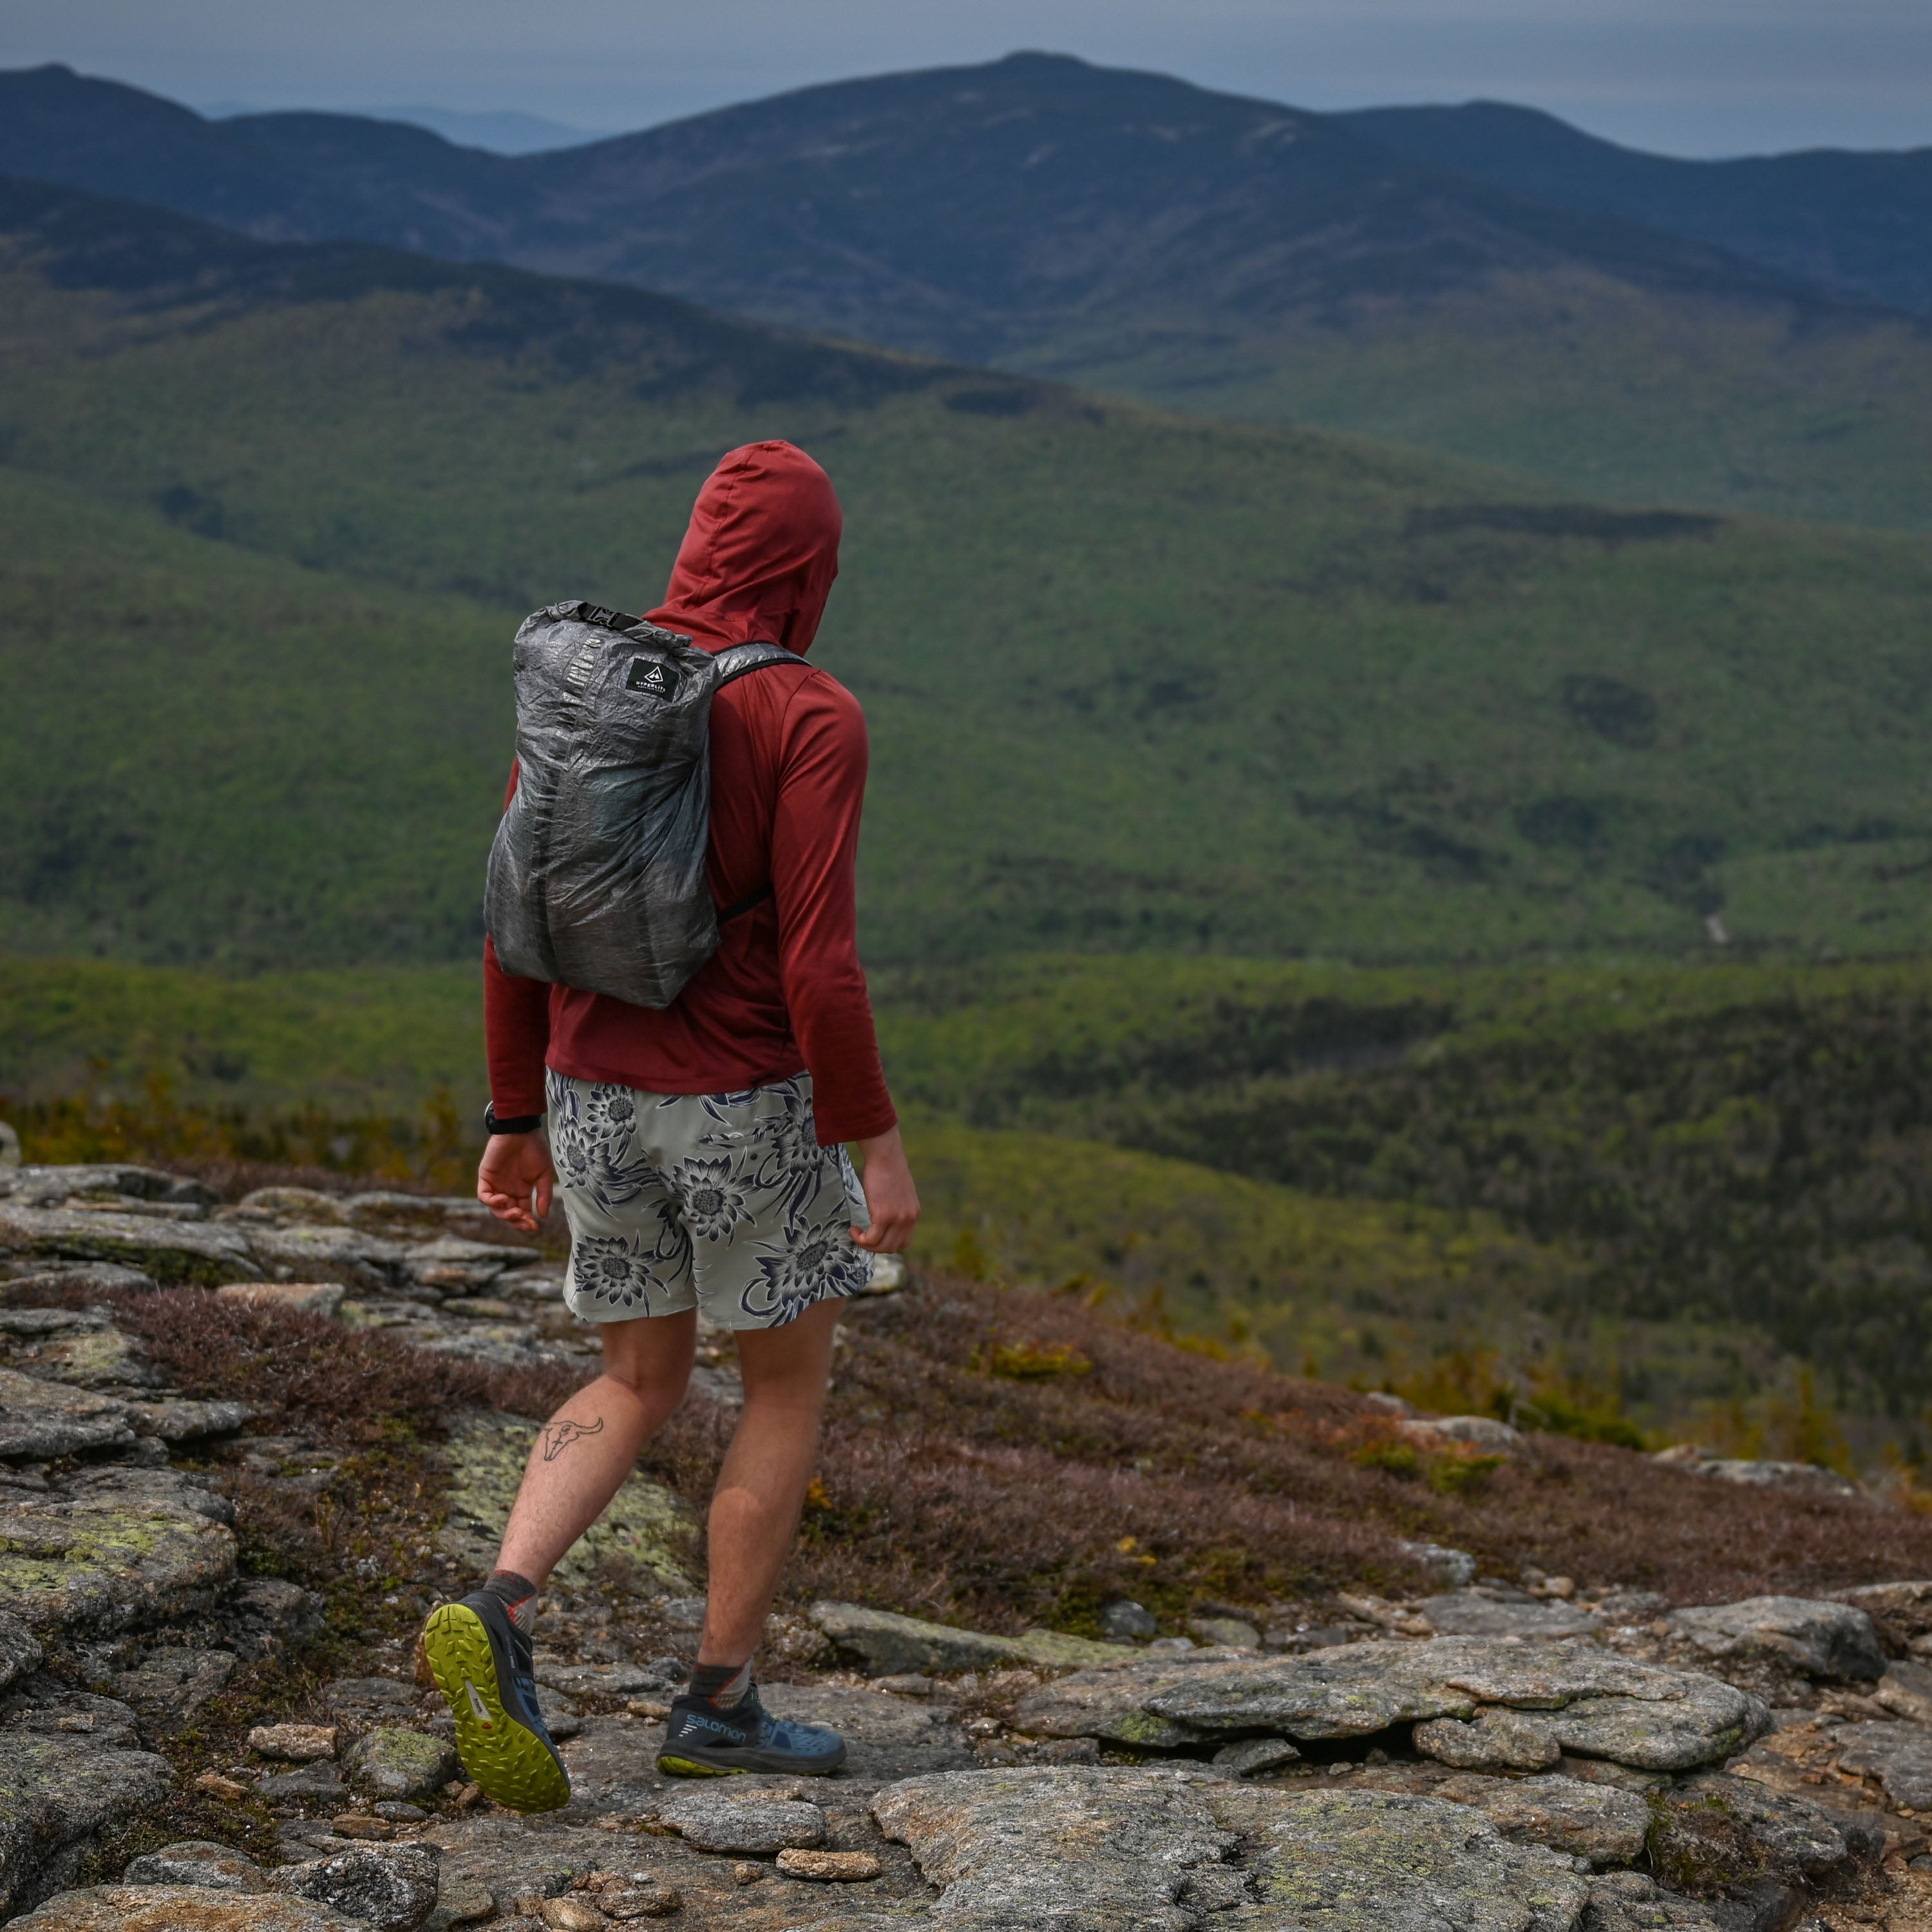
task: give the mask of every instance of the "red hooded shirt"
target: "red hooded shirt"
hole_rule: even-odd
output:
[[[504,1118],[544,1111],[543,1070],[666,1094],[738,1091],[811,1072],[819,1142],[866,1139],[895,1125],[856,943],[855,858],[868,758],[863,713],[851,694],[817,667],[778,664],[724,686],[711,712],[712,790],[709,886],[721,908],[770,882],[773,896],[722,927],[723,944],[668,1008],[655,1012],[608,996],[507,975],[484,942],[485,1022],[492,1097]],[[814,460],[788,442],[768,441],[725,456],[700,490],[662,604],[649,616],[712,651],[762,638],[802,655],[812,644],[836,572],[842,516],[830,479]]]

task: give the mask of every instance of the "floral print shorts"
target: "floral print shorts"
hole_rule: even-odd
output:
[[[870,1258],[851,1236],[871,1225],[862,1192],[845,1149],[817,1144],[809,1075],[748,1091],[713,1095],[658,1095],[548,1072],[549,1136],[560,1198],[573,1238],[566,1300],[580,1318],[602,1323],[699,1309],[710,1324],[733,1330],[781,1327],[822,1299],[858,1294],[868,1281]]]

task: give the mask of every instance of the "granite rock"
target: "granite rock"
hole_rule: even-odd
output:
[[[145,1732],[151,1736],[164,1736],[192,1723],[226,1686],[238,1662],[232,1652],[169,1645],[149,1652],[136,1669],[119,1674],[114,1680],[114,1694],[138,1712]]]
[[[220,1196],[204,1182],[166,1171],[118,1162],[70,1165],[27,1164],[0,1176],[0,1197],[26,1206],[52,1206],[74,1198],[126,1198],[211,1208],[219,1203]]]
[[[350,1775],[360,1786],[382,1798],[411,1800],[439,1790],[461,1768],[454,1747],[442,1738],[412,1730],[384,1726],[367,1732],[345,1753],[344,1762]]]
[[[256,1862],[228,1846],[212,1841],[190,1840],[176,1843],[131,1860],[122,1874],[122,1882],[127,1886],[194,1886],[218,1890],[258,1892],[268,1888],[266,1876]]]
[[[1417,1748],[1441,1762],[1462,1769],[1543,1771],[1558,1763],[1562,1749],[1547,1726],[1535,1718],[1502,1706],[1486,1706],[1468,1721],[1446,1717],[1418,1724],[1413,1736]]]
[[[332,1909],[384,1932],[416,1932],[436,1907],[439,1885],[439,1850],[430,1844],[412,1843],[380,1846],[367,1845],[278,1868],[268,1875],[268,1883],[276,1890]]]
[[[926,1879],[944,1888],[935,1913],[946,1924],[970,1928],[1055,1928],[1055,1932],[1106,1928],[1192,1928],[1198,1916],[1178,1904],[1195,1868],[1222,1865],[1238,1841],[1214,1814],[1202,1788],[1222,1781],[1172,1768],[1062,1767],[961,1772],[909,1780],[889,1786],[874,1799],[872,1814],[886,1836],[907,1844]]]
[[[160,1385],[162,1378],[137,1342],[118,1329],[104,1324],[49,1336],[14,1355],[15,1365],[22,1371],[41,1378],[80,1388],[129,1393]]]
[[[1632,1870],[1603,1873],[1593,1880],[1578,1932],[1718,1932],[1717,1923],[1707,1905],[1664,1890],[1649,1877]]]
[[[1642,1856],[1651,1819],[1650,1806],[1641,1794],[1556,1774],[1520,1778],[1502,1778],[1457,1774],[1435,1782],[1427,1794],[1472,1805],[1483,1812],[1505,1838],[1536,1843],[1600,1865],[1627,1865]]]
[[[1932,1669],[1918,1663],[1903,1660],[1891,1662],[1872,1693],[1876,1700],[1901,1718],[1922,1724],[1932,1724]]]
[[[1585,1610],[1566,1603],[1543,1600],[1518,1592],[1502,1592],[1472,1587],[1425,1598],[1420,1605],[1420,1614],[1438,1635],[1506,1636],[1558,1639],[1589,1634],[1600,1628],[1599,1620]]]
[[[659,1809],[658,1822],[676,1830],[686,1841],[706,1851],[752,1857],[770,1856],[786,1848],[812,1848],[824,1844],[826,1834],[826,1817],[819,1806],[793,1798],[712,1788],[708,1785],[676,1796]]]
[[[332,1282],[349,1288],[381,1291],[402,1277],[406,1251],[400,1244],[353,1228],[306,1223],[286,1227],[250,1226],[246,1231],[246,1248],[257,1264],[250,1272],[257,1275],[286,1268],[290,1276],[310,1283]]]
[[[210,1436],[232,1433],[256,1418],[256,1411],[240,1402],[226,1400],[191,1400],[182,1397],[148,1401],[130,1401],[127,1406],[134,1427],[140,1434],[155,1436],[170,1444],[200,1440]]]
[[[1634,1663],[1585,1642],[1514,1642],[1502,1639],[1439,1638],[1419,1643],[1372,1642],[1205,1672],[1144,1699],[1148,1714],[1206,1735],[1274,1731],[1300,1740],[1364,1736],[1399,1723],[1474,1718],[1483,1706],[1512,1707],[1522,1724],[1538,1726],[1564,1750],[1654,1770],[1682,1770],[1723,1758],[1744,1747],[1770,1726],[1769,1713],[1758,1700],[1706,1676]]]
[[[1886,1661],[1870,1616],[1863,1609],[1835,1601],[1771,1596],[1724,1604],[1680,1609],[1668,1619],[1673,1629],[1713,1658],[1762,1656],[1794,1666],[1810,1676],[1838,1681],[1874,1679],[1882,1675]]]
[[[15,1924],[23,1932],[369,1932],[369,1923],[307,1900],[267,1894],[245,1894],[213,1887],[123,1884],[63,1892]]]
[[[248,1747],[258,1755],[275,1761],[306,1764],[334,1757],[340,1737],[338,1726],[284,1723],[254,1727],[248,1736]]]
[[[69,1736],[47,1736],[7,1728],[0,1731],[0,1917],[15,1910],[60,1882],[100,1831],[120,1824],[161,1801],[172,1784],[172,1772],[164,1759],[142,1752],[103,1748]]]
[[[3,1690],[36,1669],[44,1661],[42,1646],[31,1629],[16,1617],[0,1611],[0,1690]]]
[[[1894,1804],[1917,1810],[1932,1810],[1932,1724],[1875,1721],[1846,1726],[1838,1733],[1838,1762],[1843,1769],[1876,1778]]]
[[[348,1799],[350,1791],[335,1764],[328,1761],[317,1761],[290,1772],[268,1774],[257,1781],[256,1792],[265,1802],[278,1803],[304,1802],[338,1804]]]
[[[810,1619],[841,1651],[856,1656],[868,1676],[921,1674],[940,1676],[1030,1662],[1058,1668],[1106,1668],[1128,1662],[1134,1654],[1118,1646],[1044,1630],[1029,1630],[1016,1637],[1003,1637],[849,1604],[822,1600],[811,1606]]]
[[[100,1634],[183,1614],[211,1596],[234,1576],[236,1540],[226,1526],[170,1502],[104,1501],[0,1501],[0,1599],[35,1630]]]
[[[1695,1776],[1652,1795],[1650,1849],[1657,1870],[1709,1874],[1709,1882],[1687,1889],[1735,1888],[1768,1876],[1787,1884],[1820,1879],[1841,1866],[1850,1852],[1846,1838],[1834,1822],[1818,1808],[1748,1778],[1719,1773]]]
[[[244,1279],[257,1270],[248,1247],[236,1230],[226,1226],[160,1219],[133,1214],[20,1206],[15,1200],[0,1200],[0,1251],[119,1263],[166,1282],[198,1282],[209,1285]]]
[[[9,1370],[0,1369],[0,1458],[28,1458],[45,1460],[85,1451],[127,1446],[134,1440],[134,1424],[127,1404],[112,1398]]]
[[[873,1814],[886,1834],[907,1844],[927,1879],[944,1888],[933,1917],[948,1927],[1112,1932],[1124,1928],[1190,1932],[1233,1910],[1240,1924],[1287,1927],[1317,1923],[1336,1932],[1570,1932],[1587,1900],[1586,1885],[1566,1856],[1506,1840],[1479,1813],[1442,1801],[1375,1791],[1298,1791],[1233,1783],[1190,1767],[1013,1768],[910,1780],[879,1793]]]

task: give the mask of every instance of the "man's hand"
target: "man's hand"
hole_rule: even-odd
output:
[[[542,1133],[494,1135],[489,1138],[479,1166],[476,1196],[495,1216],[526,1232],[535,1232],[550,1209],[555,1174],[546,1141]]]
[[[853,1142],[866,1159],[865,1172],[858,1178],[866,1192],[866,1207],[873,1219],[871,1227],[852,1229],[852,1239],[876,1255],[896,1255],[912,1240],[912,1231],[919,1226],[919,1190],[912,1184],[912,1169],[906,1163],[905,1144],[896,1126],[890,1133],[874,1134],[870,1140]]]

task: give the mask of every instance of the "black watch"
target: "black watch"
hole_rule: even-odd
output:
[[[487,1135],[526,1134],[536,1131],[541,1126],[543,1117],[539,1114],[501,1119],[495,1114],[493,1100],[486,1103],[484,1120]]]

